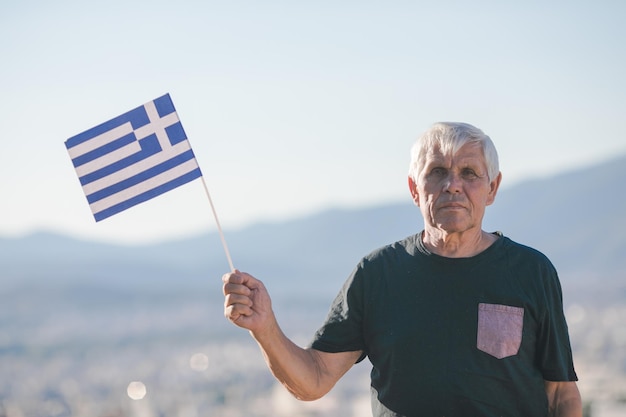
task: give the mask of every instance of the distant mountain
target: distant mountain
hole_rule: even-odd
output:
[[[499,230],[514,240],[535,247],[549,256],[559,270],[564,287],[583,292],[602,290],[626,297],[626,199],[621,188],[626,181],[626,155],[598,165],[549,177],[529,181],[501,190],[493,206],[489,207],[485,219],[485,228],[492,231]],[[236,268],[250,272],[264,280],[274,294],[333,295],[361,256],[376,248],[420,231],[423,225],[419,210],[412,203],[407,192],[407,201],[353,210],[331,209],[311,216],[284,222],[256,224],[241,230],[225,231]],[[80,241],[53,234],[37,233],[21,238],[0,238],[0,283],[5,288],[28,285],[42,287],[79,286],[167,289],[211,284],[217,287],[221,276],[228,268],[217,232],[205,234],[182,240],[137,247],[127,247]]]
[[[626,285],[626,196],[621,190],[621,185],[626,179],[626,155],[602,164],[546,178],[524,182],[501,193],[494,205],[487,214],[485,223],[488,228],[499,228],[512,238],[540,249],[552,259],[565,281],[583,284],[585,280],[596,280],[607,283],[611,282]]]

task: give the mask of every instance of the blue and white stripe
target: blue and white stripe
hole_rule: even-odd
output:
[[[169,94],[167,94],[146,104],[99,125],[69,139],[65,143],[96,221],[109,217],[135,205],[148,200],[202,176]]]

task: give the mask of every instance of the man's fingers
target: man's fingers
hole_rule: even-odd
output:
[[[252,307],[253,303],[249,296],[251,291],[246,286],[235,284],[225,284],[224,287],[225,296],[224,309],[224,314],[227,319],[236,324],[242,319],[252,315],[253,313]]]
[[[232,322],[235,323],[244,318],[252,315],[253,313],[252,309],[248,306],[243,304],[232,304],[225,307],[224,312],[225,317]]]
[[[222,279],[224,286],[232,284],[237,285],[241,285],[253,289],[261,283],[249,274],[245,273],[235,270],[235,271],[227,273],[222,276]]]
[[[224,314],[227,319],[237,326],[251,330],[263,325],[268,319],[268,312],[271,312],[271,303],[268,295],[262,282],[251,275],[236,270],[222,275],[223,287],[223,292],[225,297],[224,304]]]
[[[235,283],[239,284],[243,281],[239,271],[235,270],[236,271],[225,273],[222,277],[222,281],[224,284],[231,283]]]
[[[225,307],[237,305],[243,305],[248,307],[252,307],[253,303],[249,296],[233,293],[228,293],[225,298],[225,304],[224,302]]]
[[[233,294],[237,294],[246,296],[250,296],[252,292],[251,289],[244,285],[231,283],[225,283],[223,286],[223,291],[224,295]]]

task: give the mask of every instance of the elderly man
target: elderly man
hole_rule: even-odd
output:
[[[248,274],[236,271],[224,275],[225,316],[236,325],[249,330],[259,345],[273,374],[297,399],[314,400],[324,396],[351,366],[367,357],[373,366],[371,374],[372,410],[374,416],[436,416],[440,417],[511,416],[527,417],[552,416],[580,417],[582,413],[566,322],[563,314],[561,288],[556,271],[548,259],[538,251],[519,244],[498,233],[487,233],[481,229],[485,207],[493,203],[501,181],[496,150],[490,138],[477,128],[463,123],[437,123],[425,132],[413,149],[408,181],[410,192],[424,219],[424,231],[372,252],[361,260],[334,301],[326,321],[316,333],[310,348],[301,348],[288,339],[281,330],[272,311],[270,298],[262,282]]]

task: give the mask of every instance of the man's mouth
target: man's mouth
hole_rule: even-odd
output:
[[[439,209],[465,209],[465,206],[459,203],[447,203],[439,206]]]

